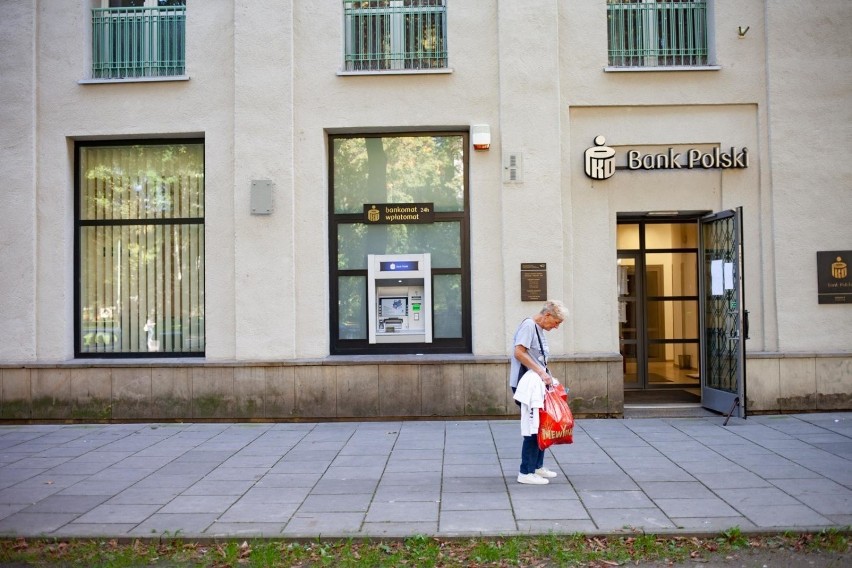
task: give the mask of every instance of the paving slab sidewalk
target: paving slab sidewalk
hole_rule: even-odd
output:
[[[184,538],[269,537],[302,538],[508,535],[557,533],[620,534],[637,531],[659,534],[713,534],[736,527],[745,532],[809,531],[852,526],[852,412],[759,416],[724,423],[724,417],[611,419],[578,419],[572,444],[549,448],[545,464],[560,474],[546,486],[517,484],[521,437],[516,420],[295,423],[203,423],[0,425],[0,536],[133,538],[178,535]]]

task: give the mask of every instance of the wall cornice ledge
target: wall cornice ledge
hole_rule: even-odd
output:
[[[812,352],[797,352],[793,351],[781,352],[753,351],[748,351],[746,354],[747,359],[751,358],[756,359],[768,359],[811,358],[852,358],[852,351],[834,351]]]

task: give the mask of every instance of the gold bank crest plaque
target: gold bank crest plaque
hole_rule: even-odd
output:
[[[818,280],[818,304],[852,304],[852,278],[850,278],[849,263],[852,259],[852,251],[818,251],[817,256]]]

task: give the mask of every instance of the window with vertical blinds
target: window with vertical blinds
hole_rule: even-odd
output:
[[[202,140],[159,143],[78,143],[76,159],[76,349],[77,356],[174,356],[203,355],[205,346],[204,295],[204,146]]]

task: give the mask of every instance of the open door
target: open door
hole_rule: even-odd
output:
[[[701,352],[700,374],[703,406],[711,410],[731,416],[746,417],[746,397],[745,340],[747,336],[747,323],[743,297],[742,242],[742,207],[702,217],[700,221],[699,242],[700,257],[703,268],[700,272],[699,293],[703,305],[700,310]]]

